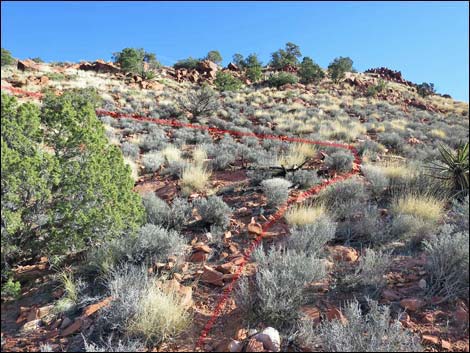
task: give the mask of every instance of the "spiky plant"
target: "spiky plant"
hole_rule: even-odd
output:
[[[461,142],[455,151],[453,151],[449,148],[441,144],[438,148],[441,156],[440,161],[442,163],[433,163],[429,168],[436,173],[431,176],[444,180],[449,183],[456,196],[461,197],[467,195],[469,190],[469,144],[467,141],[465,144]]]

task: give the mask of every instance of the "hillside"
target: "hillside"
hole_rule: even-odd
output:
[[[26,60],[2,68],[2,164],[15,178],[2,177],[2,351],[234,351],[341,351],[354,350],[413,351],[468,351],[469,278],[468,273],[468,157],[469,115],[468,104],[437,93],[419,95],[417,86],[393,70],[382,68],[363,73],[349,72],[336,81],[326,75],[316,83],[274,84],[269,78],[280,70],[263,67],[255,83],[234,63],[223,69],[207,59],[195,69],[157,67],[149,78],[122,72],[118,66],[103,61],[75,64],[46,64]],[[82,215],[80,207],[55,207],[54,192],[60,193],[66,206],[82,186],[86,191],[75,201],[93,211]],[[239,79],[235,90],[220,90],[218,71]],[[27,199],[21,207],[33,210],[35,218],[17,212],[14,187]],[[61,211],[68,215],[56,218],[50,232],[39,216]],[[26,242],[17,238],[27,233],[21,221],[42,228]],[[28,148],[17,147],[4,129],[32,143]],[[26,196],[28,185],[43,179],[48,172],[52,177]],[[75,102],[71,89],[95,89],[97,97],[80,92]],[[29,156],[30,148],[39,151],[30,164],[20,165],[20,160]],[[36,172],[29,180],[17,170],[20,166]],[[103,206],[99,203],[105,191],[114,194]],[[74,163],[89,156],[91,163],[78,168]],[[53,175],[67,176],[72,176],[64,184],[55,181]],[[453,164],[448,161],[460,150],[463,157]],[[16,155],[3,154],[4,141]],[[105,174],[92,173],[111,162]],[[283,68],[295,76],[297,67]],[[98,225],[87,221],[92,218],[100,219]],[[133,227],[118,227],[128,221]],[[101,142],[101,130],[108,140]]]

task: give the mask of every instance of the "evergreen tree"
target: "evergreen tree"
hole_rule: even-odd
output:
[[[325,76],[324,72],[318,64],[314,63],[312,59],[308,57],[304,57],[298,71],[298,73],[301,82],[305,84],[312,83],[317,83],[321,81]]]

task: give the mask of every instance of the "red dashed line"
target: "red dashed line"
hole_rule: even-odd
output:
[[[302,138],[298,138],[279,135],[261,134],[220,129],[218,128],[189,123],[185,123],[177,120],[167,119],[158,119],[142,116],[135,114],[128,114],[97,109],[95,113],[99,116],[108,116],[118,119],[124,118],[153,123],[160,125],[175,127],[181,127],[206,131],[217,134],[228,134],[240,137],[244,136],[253,137],[260,139],[266,139],[333,147],[345,149],[349,150],[355,157],[354,161],[355,167],[352,172],[334,177],[302,193],[295,198],[285,203],[262,227],[262,232],[253,241],[249,247],[244,253],[242,262],[239,265],[231,282],[224,288],[221,298],[215,308],[211,317],[204,327],[196,344],[195,349],[202,349],[206,338],[217,320],[227,300],[247,263],[256,247],[260,244],[264,236],[271,226],[283,216],[290,205],[301,202],[311,197],[328,186],[338,182],[343,181],[358,174],[361,163],[361,159],[355,147],[351,145],[322,141],[315,141]],[[43,95],[41,93],[29,92],[17,88],[1,86],[1,89],[5,89],[17,94],[24,95],[30,97],[41,99]]]

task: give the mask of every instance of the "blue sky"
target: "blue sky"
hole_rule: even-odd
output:
[[[466,2],[225,2],[26,2],[1,1],[2,14],[1,45],[19,58],[40,57],[46,61],[73,61],[101,59],[110,60],[112,53],[127,47],[142,47],[155,54],[163,64],[168,65],[188,56],[202,57],[211,49],[220,50],[226,64],[237,51],[245,55],[256,52],[264,62],[268,61],[271,53],[290,41],[299,45],[303,55],[309,56],[325,68],[334,57],[348,56],[353,59],[355,68],[360,71],[373,67],[384,66],[401,71],[406,79],[416,82],[433,82],[438,92],[451,94],[455,99],[469,101],[469,6]]]

